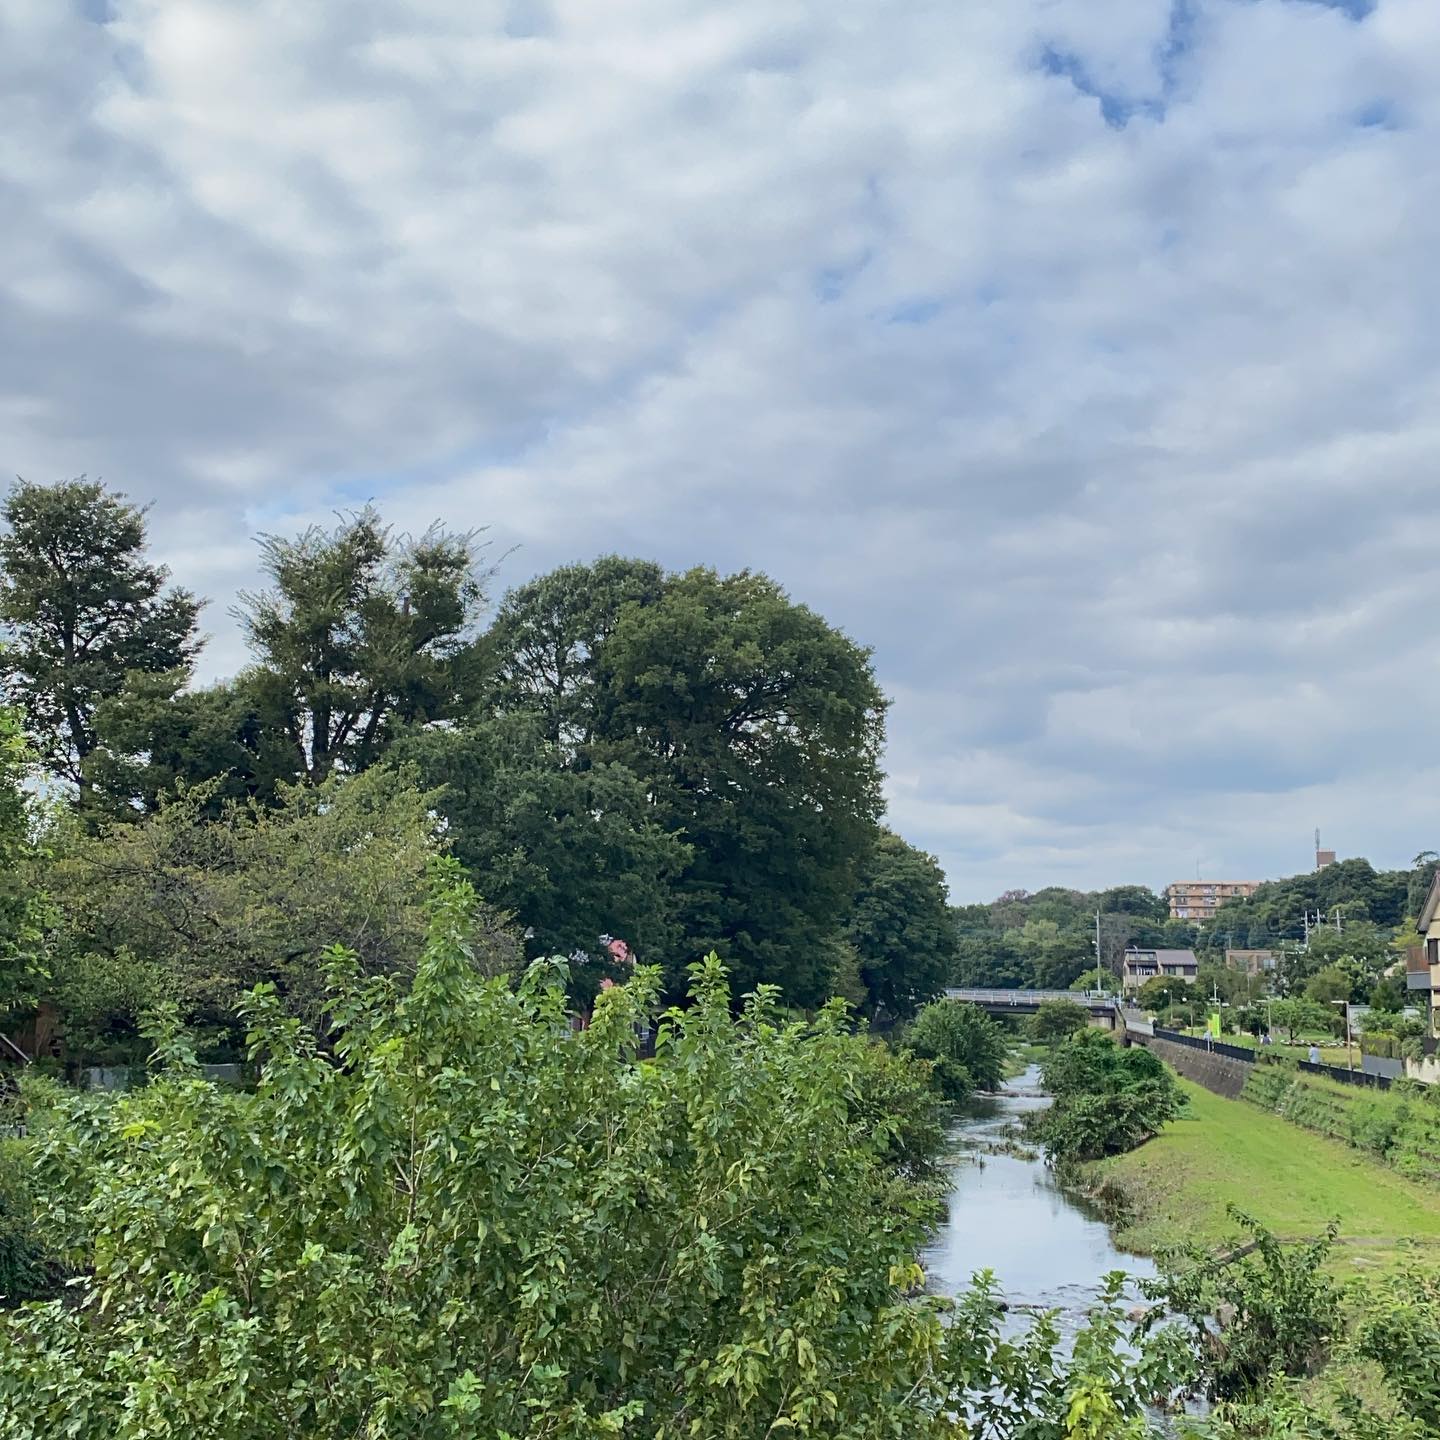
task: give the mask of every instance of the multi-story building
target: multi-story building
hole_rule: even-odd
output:
[[[1198,974],[1198,961],[1194,951],[1186,949],[1145,949],[1130,947],[1125,951],[1122,966],[1122,990],[1129,992],[1139,989],[1147,980],[1162,976],[1177,978],[1186,982],[1194,982]]]
[[[1225,953],[1226,966],[1244,971],[1252,977],[1272,973],[1276,967],[1277,957],[1273,950],[1265,949],[1227,949]]]
[[[1440,873],[1436,874],[1425,900],[1417,924],[1418,933],[1424,938],[1423,946],[1416,946],[1407,956],[1407,992],[1411,1002],[1425,1009],[1427,1054],[1433,1054],[1440,1037]]]
[[[1197,921],[1206,921],[1213,918],[1220,904],[1227,900],[1248,898],[1257,889],[1260,882],[1250,881],[1245,882],[1200,880],[1192,882],[1179,882],[1169,885],[1166,889],[1170,918]]]

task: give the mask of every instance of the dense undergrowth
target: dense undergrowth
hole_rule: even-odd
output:
[[[1277,1064],[1256,1066],[1247,1080],[1242,1099],[1300,1126],[1341,1141],[1375,1157],[1411,1178],[1440,1184],[1440,1090],[1400,1087],[1387,1091],[1349,1089]]]

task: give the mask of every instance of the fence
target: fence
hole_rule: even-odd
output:
[[[1156,1038],[1250,1063],[1284,1063],[1284,1058],[1245,1047],[1157,1028],[1154,1032]],[[1390,1089],[1393,1077],[1297,1059],[1294,1063],[1301,1071],[1318,1075],[1347,1084],[1382,1089]]]
[[[1220,1055],[1254,1064],[1257,1053],[1251,1048],[1233,1045],[1203,1037],[1190,1036],[1156,1027],[1153,1032],[1155,1037],[1183,1046]]]

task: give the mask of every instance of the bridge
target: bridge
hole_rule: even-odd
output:
[[[974,1005],[993,1015],[1032,1015],[1045,1001],[1060,1000],[1081,1006],[1089,1012],[1092,1025],[1120,1028],[1119,998],[1097,993],[1051,990],[947,988],[945,998],[961,1000]]]

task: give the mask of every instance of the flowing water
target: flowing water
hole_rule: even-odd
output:
[[[950,1132],[954,1155],[948,1218],[922,1257],[933,1292],[955,1295],[967,1287],[973,1274],[984,1267],[994,1272],[1005,1297],[1023,1321],[1031,1307],[1059,1310],[1062,1331],[1074,1332],[1107,1272],[1119,1269],[1137,1278],[1154,1274],[1153,1262],[1118,1251],[1103,1220],[1081,1200],[1061,1189],[1039,1153],[1032,1158],[994,1152],[993,1147],[1014,1142],[1008,1132],[1026,1113],[1050,1103],[1040,1090],[1038,1067],[1032,1066],[1000,1095],[976,1098]]]

